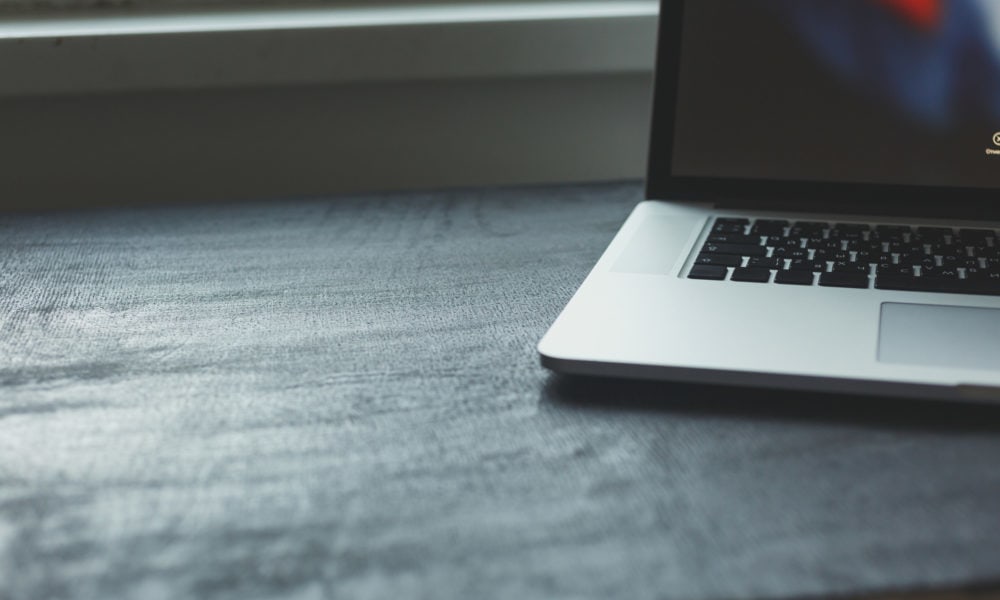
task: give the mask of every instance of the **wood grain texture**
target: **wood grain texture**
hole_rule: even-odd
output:
[[[636,183],[591,186],[384,196],[230,205],[0,215],[0,596],[3,600],[141,598],[724,598],[830,596],[963,586],[1000,580],[1000,411],[981,407],[554,377],[539,367],[534,347],[642,194]]]

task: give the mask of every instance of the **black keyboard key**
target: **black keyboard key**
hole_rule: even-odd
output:
[[[856,252],[863,249],[866,252],[870,252],[874,250],[882,251],[882,242],[868,242],[864,240],[850,240],[847,244],[847,251]]]
[[[778,247],[773,250],[772,256],[781,258],[796,259],[805,259],[809,258],[809,250],[798,248],[798,249],[782,247]]]
[[[766,256],[766,248],[763,246],[756,246],[741,244],[720,244],[708,243],[703,248],[701,252],[704,254],[725,254],[741,256]]]
[[[959,274],[957,268],[938,266],[921,266],[920,275],[923,278],[934,278],[957,279],[959,278]]]
[[[889,277],[897,277],[901,278],[906,277],[915,277],[915,272],[914,267],[898,265],[879,265],[876,272],[878,277],[886,276]]]
[[[829,261],[849,262],[851,259],[851,252],[841,250],[833,251],[817,250],[814,254],[813,258],[816,260]]]
[[[912,229],[908,226],[890,225],[877,225],[875,231],[881,236],[900,236],[912,233]]]
[[[761,236],[751,236],[740,234],[728,234],[714,233],[709,236],[707,241],[713,243],[745,244],[748,245],[760,245],[761,241]]]
[[[990,230],[972,229],[961,229],[959,232],[959,237],[964,243],[973,244],[985,242],[987,238],[995,237],[995,232]]]
[[[784,259],[775,257],[753,257],[749,259],[747,266],[751,267],[773,269],[778,269],[783,267],[784,263]]]
[[[807,240],[806,247],[810,249],[836,251],[842,249],[843,245],[840,240],[833,239],[809,238]]]
[[[920,239],[930,243],[935,243],[944,241],[946,236],[954,236],[954,232],[951,228],[931,227],[919,227],[917,230]]]
[[[921,267],[923,269],[933,270],[939,268],[936,261],[933,257],[928,257],[922,260],[914,262],[913,265]]]
[[[871,230],[869,224],[858,224],[842,223],[838,223],[833,226],[832,230],[840,232],[863,232]]]
[[[1000,296],[1000,279],[994,280],[984,280],[929,278],[901,278],[884,276],[886,277],[877,277],[875,285],[877,289],[888,290],[929,292]]]
[[[859,251],[877,253],[881,253],[884,247],[884,243],[878,241],[874,242],[861,240],[849,240],[846,245],[846,251]]]
[[[787,270],[799,271],[818,272],[822,272],[826,271],[827,263],[823,261],[801,259],[791,260]]]
[[[916,277],[903,277],[879,274],[875,281],[875,288],[883,290],[906,291],[922,291],[919,285],[933,285],[933,282],[929,284],[927,280],[918,283]]]
[[[854,273],[867,275],[871,269],[868,264],[851,263],[851,262],[840,261],[834,263],[832,267],[832,273]]]
[[[908,240],[912,242],[917,239],[916,236],[886,236],[880,235],[876,232],[872,232],[866,241],[862,239],[856,242],[860,244],[868,244],[873,248],[877,248],[881,249],[885,244],[893,242],[904,242]]]
[[[742,257],[730,255],[722,255],[702,254],[697,257],[695,261],[695,265],[707,265],[729,267],[737,267],[742,266]]]
[[[896,262],[900,265],[911,266],[916,266],[928,263],[932,265],[937,263],[933,258],[933,257],[925,255],[920,255],[898,254]]]
[[[800,221],[793,224],[791,228],[791,232],[805,234],[800,237],[808,237],[819,234],[821,235],[824,230],[829,228],[829,224],[824,222],[818,222]]]
[[[1000,282],[1000,271],[985,269],[966,269],[966,278],[970,280],[983,281],[993,281]]]
[[[863,234],[870,229],[868,225],[858,224],[837,224],[829,231],[829,237],[833,239],[848,240],[859,240],[863,238]]]
[[[720,281],[725,279],[728,272],[727,267],[706,265],[696,265],[691,270],[688,277],[692,279],[707,280],[713,280]]]
[[[741,235],[745,233],[746,227],[749,223],[749,219],[731,218],[720,218],[715,220],[712,230],[713,233],[724,234],[732,234]]]
[[[826,287],[859,288],[867,288],[869,283],[868,276],[860,273],[821,273],[818,285]]]
[[[863,240],[863,232],[845,231],[832,231],[830,236],[832,239],[847,240]]]
[[[954,244],[930,244],[930,253],[934,255],[949,255],[968,256],[967,246]]]
[[[926,254],[926,249],[925,245],[912,243],[893,241],[888,244],[888,248],[890,252],[905,254]]]
[[[788,226],[788,221],[784,220],[757,220],[751,228],[751,233],[763,235],[781,235],[784,233],[784,229]]]
[[[797,248],[801,248],[802,244],[800,239],[780,236],[769,236],[765,241],[765,245],[771,247]]]
[[[803,285],[812,286],[814,277],[812,271],[778,271],[775,277],[774,282],[778,284],[793,285]]]
[[[735,269],[730,279],[732,281],[746,282],[763,283],[767,283],[770,279],[771,270],[760,268],[740,268]]]

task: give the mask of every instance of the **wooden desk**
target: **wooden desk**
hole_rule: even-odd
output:
[[[686,598],[831,596],[1000,581],[1000,411],[987,408],[554,377],[539,367],[534,345],[584,277],[642,193],[638,183],[594,186],[60,213],[0,215],[0,599],[66,598]]]

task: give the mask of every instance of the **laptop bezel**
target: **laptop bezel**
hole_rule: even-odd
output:
[[[649,152],[645,195],[649,199],[711,202],[733,208],[785,208],[803,211],[834,211],[840,213],[926,216],[950,218],[1000,219],[1000,189],[960,187],[758,179],[690,177],[673,175],[671,171],[679,78],[685,0],[661,0]]]

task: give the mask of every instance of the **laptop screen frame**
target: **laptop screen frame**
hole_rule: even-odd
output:
[[[677,176],[672,173],[674,143],[685,3],[700,0],[661,0],[646,185],[646,199],[712,202],[728,207],[747,208],[793,208],[798,210],[984,219],[1000,219],[1000,189],[965,187],[843,182]]]

